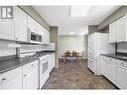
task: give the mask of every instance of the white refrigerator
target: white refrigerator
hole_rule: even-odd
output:
[[[100,61],[101,61],[100,58],[100,54],[109,54],[109,53],[113,54],[115,53],[115,49],[114,45],[109,43],[108,39],[109,39],[108,35],[110,34],[106,33],[101,33],[98,32],[94,33],[88,36],[88,68],[96,75],[100,75],[101,64]]]

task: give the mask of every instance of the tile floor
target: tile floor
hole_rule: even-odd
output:
[[[116,87],[111,84],[108,80],[101,76],[97,76],[93,75],[93,74],[87,67],[87,60],[83,62],[81,60],[79,64],[75,63],[70,63],[66,64],[63,62],[59,62],[59,68],[57,69],[53,69],[51,73],[50,72],[50,76],[49,78],[45,84],[42,88],[43,89],[116,89]]]

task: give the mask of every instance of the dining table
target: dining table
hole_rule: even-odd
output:
[[[77,52],[76,62],[79,63],[79,60],[80,54],[81,53]],[[68,63],[66,61],[66,51],[63,56],[64,58],[64,63]],[[70,52],[70,56],[71,54],[70,59],[74,56],[72,56],[72,52]]]

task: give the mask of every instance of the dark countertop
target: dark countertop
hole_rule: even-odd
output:
[[[23,57],[21,58],[13,57],[12,59],[12,56],[9,60],[9,58],[5,60],[5,59],[0,61],[0,74],[13,69],[23,65],[31,62],[37,60],[37,58],[27,58]]]
[[[39,58],[27,58],[23,57],[19,58],[15,56],[17,55],[10,55],[12,56],[8,56],[0,57],[0,74],[13,69],[23,65],[29,63],[38,59]],[[42,51],[36,52],[37,56],[40,57],[47,54],[55,53],[55,51],[51,50],[45,50],[47,51]]]
[[[124,61],[127,61],[127,56],[123,54],[100,54],[102,55],[113,58]]]

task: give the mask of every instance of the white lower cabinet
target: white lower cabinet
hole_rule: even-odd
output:
[[[106,78],[107,76],[107,62],[109,62],[105,59],[108,57],[101,56],[101,74],[105,76]]]
[[[22,89],[22,76],[20,75],[18,76],[17,76],[13,79],[8,81],[1,85],[0,84],[0,89]]]
[[[111,82],[115,84],[116,82],[116,66],[115,59],[110,58],[107,64],[107,77]],[[113,60],[113,61],[112,62],[112,60]]]
[[[55,64],[55,53],[51,53],[49,56],[49,72],[54,68]]]
[[[117,83],[116,84],[119,88],[123,89],[127,89],[127,67],[124,66],[124,63],[126,66],[127,63],[126,62],[122,62],[118,61],[120,63],[118,64],[117,65],[117,71],[116,69],[117,73],[116,74],[117,78],[116,76]]]
[[[119,88],[122,89],[127,89],[127,62],[123,61],[108,57],[104,56],[101,56],[101,71],[102,75],[103,75],[107,78],[114,84]]]
[[[5,72],[5,73],[0,74],[0,89],[22,89],[22,67],[19,67],[10,71]]]
[[[38,61],[34,61],[34,62],[29,63],[23,66],[23,89],[37,89],[38,87]]]
[[[17,68],[6,72],[1,74],[0,75],[0,89],[38,89],[39,85],[38,74],[38,62],[37,60],[32,62]]]
[[[38,75],[38,70],[36,69],[34,70],[29,72],[23,75],[23,89],[37,89],[38,87],[38,77],[37,73]]]

